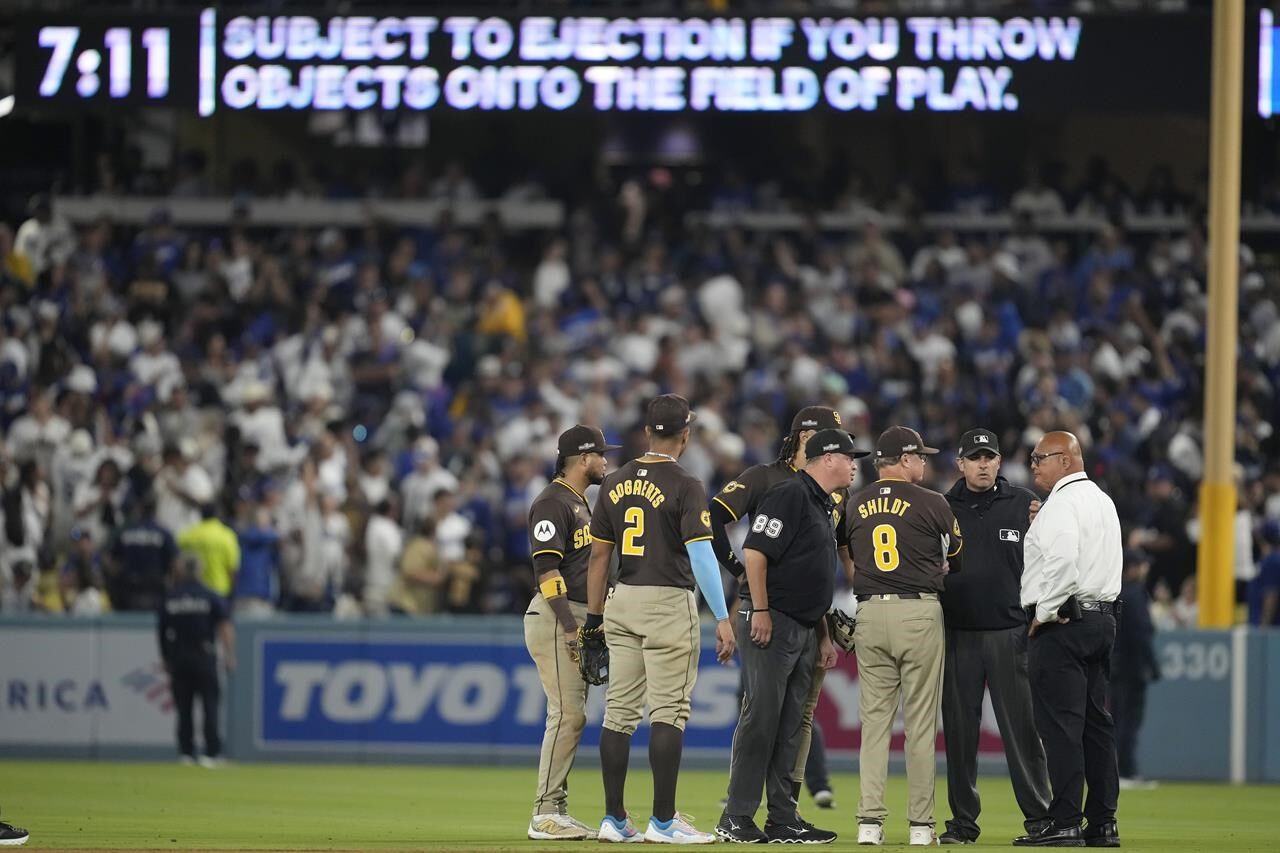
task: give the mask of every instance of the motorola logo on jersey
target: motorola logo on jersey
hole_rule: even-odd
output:
[[[554,524],[548,520],[542,520],[535,525],[532,532],[534,539],[540,542],[547,542],[554,538],[556,534],[556,529]]]

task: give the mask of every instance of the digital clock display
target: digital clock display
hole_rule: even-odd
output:
[[[56,106],[77,103],[147,103],[177,105],[194,104],[197,87],[197,69],[193,60],[197,43],[198,21],[190,15],[140,16],[146,23],[130,23],[134,16],[112,19],[85,15],[70,19],[57,18],[48,22],[26,19],[18,56],[18,101],[34,100]]]
[[[501,17],[478,14],[423,15],[423,7],[363,11],[358,15],[329,15],[291,6],[288,15],[209,8],[176,15],[35,14],[18,20],[16,107],[79,108],[120,104],[164,105],[198,113],[343,110],[737,113],[946,113],[1182,112],[1208,115],[1210,20],[1204,13],[1120,16],[682,17],[666,14]],[[1249,37],[1259,38],[1256,16]],[[1260,78],[1246,67],[1246,81]]]

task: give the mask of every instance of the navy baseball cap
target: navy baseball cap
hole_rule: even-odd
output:
[[[619,449],[620,446],[607,444],[604,436],[599,429],[579,424],[572,427],[562,433],[558,440],[558,452],[563,457],[592,453],[601,453]]]
[[[647,407],[645,425],[661,436],[674,436],[690,426],[696,419],[696,414],[691,411],[688,400],[679,394],[664,394],[653,399]]]
[[[842,429],[842,422],[840,414],[833,408],[815,405],[806,407],[797,412],[791,424],[791,432],[796,433],[807,430]]]
[[[1001,453],[999,448],[997,436],[991,431],[979,428],[967,431],[961,438],[958,452],[958,456],[962,458],[969,458],[985,451],[997,456]]]
[[[869,456],[871,451],[859,451],[854,444],[853,436],[843,430],[835,428],[821,429],[813,435],[805,444],[805,455],[808,460],[814,460],[828,453],[839,453],[855,459]]]

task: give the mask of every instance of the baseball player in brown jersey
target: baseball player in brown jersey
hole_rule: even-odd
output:
[[[859,712],[862,723],[860,762],[859,844],[881,844],[887,811],[884,796],[892,724],[901,693],[904,708],[910,845],[936,845],[933,813],[935,797],[935,748],[945,644],[943,616],[939,597],[950,560],[950,571],[958,571],[962,542],[958,524],[944,496],[918,485],[924,479],[928,457],[939,450],[926,446],[917,431],[897,425],[885,431],[877,442],[875,462],[880,479],[849,497],[849,549],[855,565],[854,589],[859,605],[855,632],[860,684]]]
[[[528,532],[538,589],[524,617],[525,642],[538,670],[547,701],[546,727],[541,751],[533,816],[527,829],[530,840],[579,840],[596,838],[595,830],[567,815],[567,780],[585,723],[587,685],[578,674],[576,633],[587,614],[587,566],[590,553],[590,508],[584,495],[588,486],[601,483],[608,467],[604,453],[619,448],[607,444],[600,430],[578,424],[562,433],[558,442],[557,477],[538,495],[529,512]]]
[[[710,510],[716,556],[723,565],[740,580],[740,596],[750,609],[750,593],[743,574],[744,569],[730,545],[726,531],[727,525],[740,519],[753,517],[764,495],[774,486],[792,476],[806,465],[805,444],[819,429],[843,429],[839,412],[826,406],[810,406],[802,409],[794,416],[790,432],[783,441],[778,458],[770,463],[752,466],[726,485],[712,500]],[[813,681],[804,711],[796,764],[791,771],[792,799],[798,801],[800,789],[809,766],[810,788],[818,805],[829,808],[832,798],[825,768],[825,751],[820,729],[814,728],[813,719],[826,671],[835,661],[825,661],[815,657]],[[841,488],[831,493],[835,508],[833,512],[840,561],[848,580],[852,583],[853,567],[847,548],[847,489]],[[810,762],[810,750],[815,751],[814,762]]]
[[[650,450],[604,479],[592,517],[592,550],[588,572],[587,632],[602,624],[609,647],[610,669],[600,750],[607,811],[598,833],[599,841],[692,844],[714,843],[715,835],[697,830],[676,811],[675,800],[683,740],[699,658],[700,636],[694,586],[698,587],[716,617],[717,657],[726,663],[736,649],[711,540],[710,517],[702,484],[677,463],[689,440],[689,427],[694,417],[685,398],[670,394],[655,398],[648,406],[645,421]],[[654,787],[652,815],[643,834],[635,827],[624,806],[624,791],[631,738],[648,703],[650,730],[649,757]],[[605,607],[608,564],[616,547],[619,557],[618,580]]]

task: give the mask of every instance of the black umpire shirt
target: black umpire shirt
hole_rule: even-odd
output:
[[[763,553],[768,560],[766,583],[770,607],[809,627],[814,627],[832,605],[837,565],[836,538],[832,515],[834,501],[807,472],[802,471],[777,484],[765,494],[751,523],[743,548]]]
[[[215,654],[215,638],[217,626],[228,618],[223,599],[194,579],[183,581],[170,590],[161,605],[159,616],[159,638],[163,660],[169,665],[179,664],[194,665],[213,661]]]
[[[1012,485],[1002,476],[998,476],[991,490],[979,493],[971,491],[962,477],[945,496],[959,524],[964,539],[966,556],[963,573],[947,575],[942,601],[948,627],[964,630],[999,630],[1024,625],[1027,617],[1020,605],[1021,578],[1024,564],[1023,543],[1029,524],[1029,507],[1036,496],[1027,489]]]
[[[779,460],[769,463],[752,466],[726,485],[712,500],[736,521],[744,517],[752,518],[764,497],[775,485],[796,475],[798,471],[788,460]],[[831,492],[833,504],[832,516],[836,531],[837,543],[842,546],[846,542],[847,514],[842,511],[849,492],[845,487]],[[731,547],[723,526],[714,527],[717,537],[713,540],[718,560],[727,565]],[[740,582],[739,594],[743,600],[750,600],[750,592],[744,575]]]

